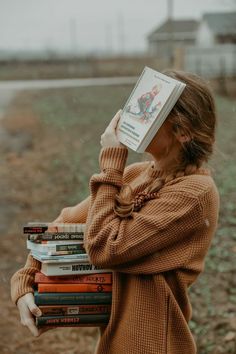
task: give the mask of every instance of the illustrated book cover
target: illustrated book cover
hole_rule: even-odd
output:
[[[145,67],[134,88],[122,111],[120,120],[117,127],[117,134],[119,141],[136,152],[143,153],[167,117],[183,91],[186,85],[183,83],[148,67]]]

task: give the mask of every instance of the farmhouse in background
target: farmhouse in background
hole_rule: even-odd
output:
[[[210,47],[217,44],[236,44],[236,12],[225,12],[223,13],[208,13],[204,14],[198,28],[196,42],[197,45],[206,47]]]
[[[199,22],[195,20],[191,19],[181,19],[177,20],[169,19],[161,25],[148,35],[148,51],[151,56],[157,56],[163,58],[168,58],[170,54],[170,50],[173,52],[175,49],[181,47],[181,48],[185,47],[189,45],[195,45],[196,41],[196,38]]]
[[[208,13],[204,14],[198,28],[195,46],[190,46],[186,47],[184,52],[182,55],[182,68],[188,71],[192,71],[204,76],[211,78],[215,78],[236,77],[236,12],[225,12],[223,13]]]
[[[220,12],[216,13],[208,13],[204,14],[199,22],[195,20],[188,19],[184,20],[179,20],[169,19],[147,36],[148,43],[149,55],[156,57],[162,63],[172,65],[176,68],[197,73],[197,74],[212,78],[217,77],[236,77],[236,12]]]

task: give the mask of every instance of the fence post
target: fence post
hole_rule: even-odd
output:
[[[221,56],[219,62],[219,75],[218,79],[219,89],[220,94],[225,95],[227,95],[227,85],[226,70],[226,66],[225,57]]]

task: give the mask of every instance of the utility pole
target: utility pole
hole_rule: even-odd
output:
[[[125,50],[125,38],[124,21],[124,16],[122,12],[121,11],[118,15],[117,19],[118,33],[118,49],[120,54],[123,55]]]
[[[75,18],[71,18],[69,23],[69,27],[70,41],[71,53],[72,57],[76,57],[78,53],[78,51],[77,44],[78,46],[77,39],[77,25],[76,20]]]
[[[112,27],[111,23],[106,23],[105,28],[105,39],[106,49],[106,53],[108,56],[112,54],[112,49],[113,51],[112,44]]]
[[[168,49],[168,57],[169,65],[172,66],[174,62],[173,43],[173,5],[173,0],[168,0],[167,5],[167,14],[168,32],[168,37],[167,41],[168,41],[167,45]]]

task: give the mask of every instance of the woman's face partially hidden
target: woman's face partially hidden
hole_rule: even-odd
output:
[[[169,161],[177,155],[179,151],[180,145],[173,133],[171,124],[167,119],[162,125],[145,151],[153,155],[154,158],[158,161]]]

